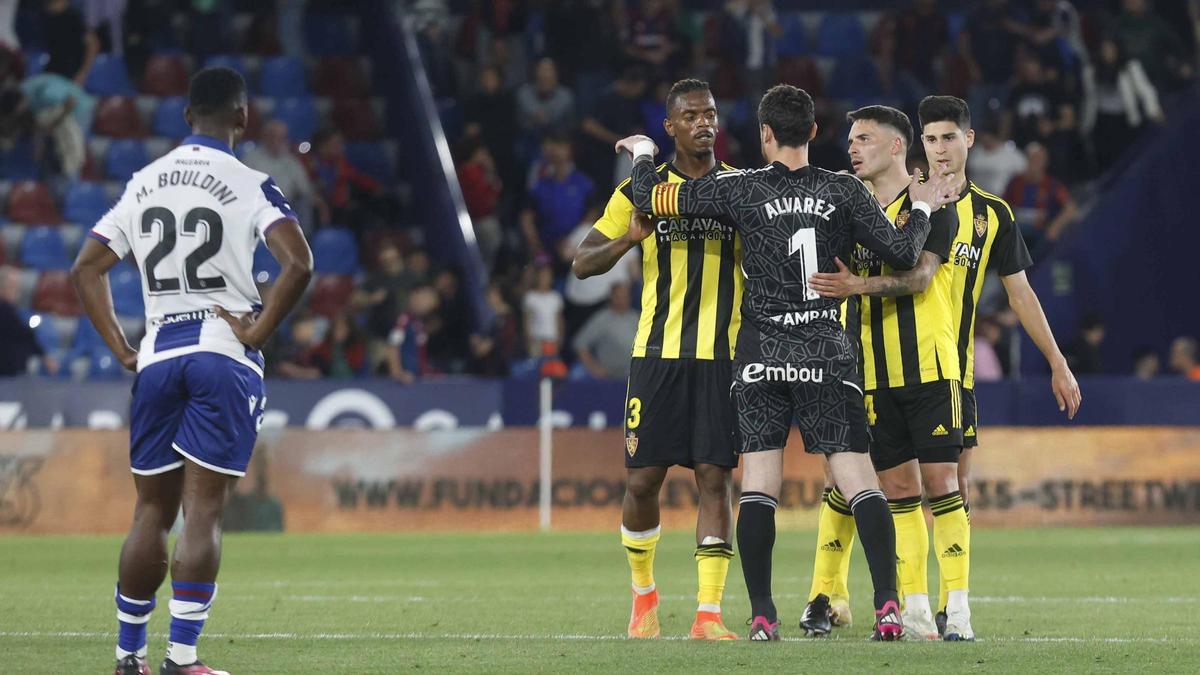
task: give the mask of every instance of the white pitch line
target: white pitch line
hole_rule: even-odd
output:
[[[356,640],[446,640],[479,641],[586,641],[604,642],[629,640],[624,635],[549,634],[545,635],[514,634],[462,633],[438,634],[412,633],[317,633],[313,634],[282,632],[267,633],[206,633],[205,637],[217,639],[306,640],[339,641]],[[1116,643],[1189,644],[1197,642],[1195,638],[1115,637],[1085,637],[1077,636],[1043,637],[1028,636],[980,639],[979,642],[1005,644],[1028,643],[1074,643],[1095,644]],[[117,637],[115,633],[94,631],[0,631],[0,638],[109,639]],[[816,645],[846,643],[851,641],[836,640],[818,640],[795,637],[784,637],[785,642],[804,642]],[[663,636],[662,640],[677,641],[689,640],[684,636]],[[167,637],[167,633],[158,633],[156,637]]]

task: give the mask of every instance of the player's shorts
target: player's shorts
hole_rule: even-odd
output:
[[[729,396],[733,368],[729,361],[693,359],[632,358],[625,409],[625,463],[628,468],[681,465],[690,468],[700,463],[732,468],[737,466],[735,447],[735,412]]]
[[[245,475],[256,440],[266,402],[265,387],[261,376],[248,366],[221,354],[198,352],[155,363],[142,369],[134,382],[131,413],[131,468],[134,474],[152,475],[166,472],[182,466],[185,458],[216,472],[237,476]]]
[[[922,463],[957,462],[963,445],[962,388],[957,380],[943,380],[909,386],[875,390],[867,393],[867,418],[872,430],[871,456],[877,471],[891,469],[914,459]]]
[[[962,395],[963,421],[963,446],[966,448],[972,448],[978,446],[978,406],[976,397],[973,389],[962,388]]]
[[[750,453],[785,448],[793,422],[801,430],[806,452],[825,455],[843,452],[867,452],[870,440],[857,361],[849,340],[840,327],[798,331],[792,336],[761,337],[753,327],[744,322],[738,343],[733,394],[738,415],[739,453]]]

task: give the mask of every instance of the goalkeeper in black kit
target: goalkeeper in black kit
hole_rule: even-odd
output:
[[[771,556],[775,538],[775,511],[782,481],[784,447],[793,421],[799,426],[807,452],[827,455],[837,486],[847,497],[863,542],[875,590],[876,621],[872,639],[898,640],[903,631],[896,591],[895,532],[892,518],[868,455],[869,436],[856,349],[841,322],[840,300],[822,298],[807,285],[810,274],[836,270],[835,257],[846,260],[858,242],[896,269],[912,269],[930,230],[929,213],[954,198],[952,176],[940,176],[921,183],[917,175],[910,186],[913,213],[902,229],[893,226],[865,185],[854,176],[833,173],[808,165],[808,145],[816,131],[813,100],[804,90],[780,84],[765,94],[758,108],[762,152],[769,164],[761,169],[720,172],[682,183],[662,183],[652,161],[657,149],[647,136],[632,136],[617,143],[617,151],[630,151],[634,158],[632,183],[635,207],[656,217],[687,215],[729,218],[743,239],[745,286],[742,328],[735,348],[733,396],[738,413],[738,450],[743,456],[743,475],[736,535],[752,609],[750,641],[779,640],[779,622],[771,591]]]

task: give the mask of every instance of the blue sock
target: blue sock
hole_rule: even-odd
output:
[[[133,653],[144,658],[146,653],[147,635],[147,626],[151,613],[155,607],[157,601],[153,597],[147,600],[139,600],[122,595],[118,584],[115,591],[115,600],[117,607],[117,616],[119,623],[119,633],[116,656],[119,660]]]
[[[188,665],[197,661],[196,646],[218,588],[215,583],[186,582],[172,582],[173,597],[169,604],[172,617],[167,657],[177,665]]]

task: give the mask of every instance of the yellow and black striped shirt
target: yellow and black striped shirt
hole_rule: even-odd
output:
[[[1007,276],[1021,272],[1032,265],[1032,260],[1009,205],[1000,197],[984,191],[969,181],[956,203],[945,207],[954,209],[958,220],[956,233],[951,250],[951,260],[954,270],[952,292],[957,323],[956,338],[963,388],[974,389],[974,329],[977,305],[983,288],[986,271],[994,268],[1000,276]]]
[[[959,380],[960,368],[956,344],[957,314],[952,293],[954,274],[951,264],[941,264],[924,293],[895,297],[862,297],[857,299],[857,315],[865,390],[872,390],[908,386],[941,380]],[[951,244],[956,226],[951,210],[943,208],[932,215],[930,233],[923,248],[940,257],[944,263],[950,259]],[[877,276],[894,273],[892,269],[867,249],[857,245],[854,257],[855,272],[862,276]],[[886,216],[900,228],[906,223],[911,209],[911,200],[906,189],[885,208]]]
[[[728,360],[732,358],[740,326],[743,289],[741,241],[732,224],[719,219],[703,217],[653,217],[654,233],[642,242],[643,284],[640,320],[632,351],[634,357]],[[626,180],[615,190],[595,228],[612,240],[627,233],[634,208],[630,180]],[[689,180],[668,162],[659,166],[657,170],[669,184]],[[733,168],[720,162],[712,171],[727,171]]]

